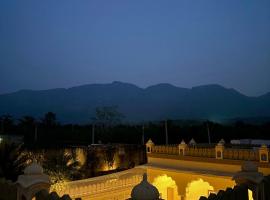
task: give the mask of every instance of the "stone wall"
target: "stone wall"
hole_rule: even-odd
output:
[[[76,159],[80,164],[77,170],[87,170],[87,172],[81,171],[79,172],[87,177],[79,177],[79,179],[84,178],[89,178],[96,175],[96,176],[100,175],[105,174],[110,171],[119,171],[135,167],[135,166],[147,163],[147,158],[145,148],[143,145],[136,145],[114,144],[109,145],[103,145],[79,146],[75,146],[64,148],[57,148],[43,149],[29,150],[28,153],[33,155],[31,157],[36,159],[41,164],[45,161],[45,157],[53,157],[58,154],[64,153],[68,154],[73,155],[75,161]],[[92,163],[94,158],[95,162],[93,167],[89,168],[87,161],[89,155],[91,161]]]

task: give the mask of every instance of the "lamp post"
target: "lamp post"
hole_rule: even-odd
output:
[[[144,133],[145,127],[143,123],[142,128],[142,144],[143,146],[145,142],[144,139]]]
[[[93,121],[92,126],[92,144],[96,143],[95,142],[95,124]]]
[[[210,131],[209,132],[208,120],[206,123],[208,136],[208,143],[211,144]]]

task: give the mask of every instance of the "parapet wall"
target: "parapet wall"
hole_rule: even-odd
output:
[[[266,175],[270,175],[269,149],[264,144],[260,147],[252,147],[232,145],[226,145],[222,142],[215,144],[207,145],[209,144],[197,144],[195,143],[187,145],[184,141],[177,145],[155,145],[150,139],[146,144],[146,148],[148,159],[148,165],[165,168],[169,168],[178,170],[182,170],[203,171],[209,173],[216,174],[214,173],[222,174],[230,176],[241,169],[241,165],[246,161],[254,161],[259,168],[259,171]]]
[[[117,199],[126,199],[130,198],[131,191],[134,186],[141,182],[143,173],[145,173],[145,169],[139,168],[134,168],[122,172],[114,173],[110,175],[106,175],[98,177],[75,181],[67,182],[63,190],[58,192],[59,195],[68,194],[73,199],[77,198],[81,198],[84,200],[89,200],[96,199],[94,200]]]
[[[235,160],[254,161],[262,163],[269,163],[269,150],[267,146],[263,145],[260,147],[245,146],[233,145],[226,145],[223,140],[216,144],[196,144],[194,140],[192,144],[186,144],[183,140],[180,144],[170,145],[155,145],[151,138],[146,144],[146,150],[148,155],[153,154],[159,154],[174,155],[194,157],[211,158],[222,160]]]

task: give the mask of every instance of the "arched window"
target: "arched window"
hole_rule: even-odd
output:
[[[264,153],[262,153],[261,156],[261,161],[267,161],[267,155]]]

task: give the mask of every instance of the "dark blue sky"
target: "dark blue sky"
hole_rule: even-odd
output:
[[[216,83],[228,87],[232,87],[247,95],[260,95],[270,91],[270,0],[226,0],[222,1],[212,0],[177,0],[173,1],[157,0],[125,0],[121,1],[113,0],[91,0],[47,0],[43,1],[31,0],[0,0],[0,93],[15,91],[21,89],[43,89],[59,87],[68,87],[82,84],[111,82],[115,80],[134,83],[142,87],[158,83],[165,82],[184,87],[190,87],[203,84]]]

